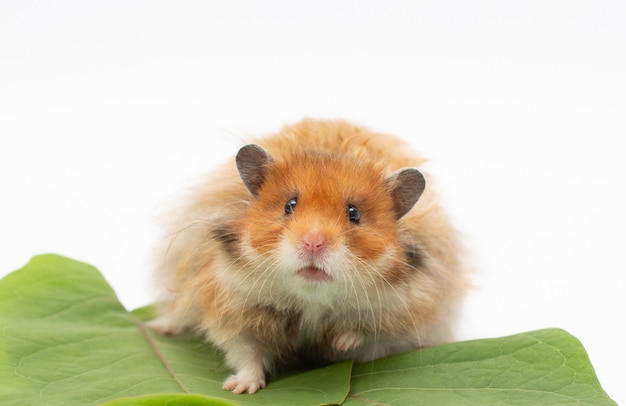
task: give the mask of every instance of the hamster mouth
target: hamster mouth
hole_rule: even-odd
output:
[[[332,277],[323,270],[319,268],[312,266],[307,266],[297,271],[297,275],[308,281],[315,282],[320,282],[332,280]]]

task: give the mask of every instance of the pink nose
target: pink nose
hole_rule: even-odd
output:
[[[303,248],[307,253],[312,254],[318,254],[324,251],[326,244],[326,240],[322,234],[316,231],[308,231],[303,237],[302,244]]]

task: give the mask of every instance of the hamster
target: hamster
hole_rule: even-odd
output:
[[[233,158],[210,175],[174,219],[168,237],[159,253],[158,277],[166,292],[156,318],[148,324],[154,331],[170,335],[194,330],[225,353],[226,364],[235,371],[222,385],[234,393],[254,393],[266,386],[266,375],[291,364],[322,365],[348,359],[360,362],[450,341],[455,317],[467,285],[457,237],[432,188],[430,176],[420,169],[424,163],[402,140],[343,122],[307,119],[270,136],[253,139]]]

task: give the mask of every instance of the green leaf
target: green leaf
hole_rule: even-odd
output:
[[[349,361],[325,368],[288,374],[271,379],[267,388],[254,395],[234,395],[221,389],[221,383],[230,372],[224,365],[219,351],[194,336],[164,337],[149,331],[141,322],[152,317],[154,308],[148,307],[127,312],[99,272],[89,265],[54,255],[34,257],[25,267],[0,280],[0,405],[169,405],[296,405],[337,404],[358,405],[470,405],[499,404],[522,405],[551,404],[612,405],[616,404],[602,390],[584,349],[577,339],[559,329],[543,330],[494,339],[485,339],[442,345],[354,366]]]
[[[220,399],[200,395],[168,393],[163,394],[149,395],[136,397],[120,398],[104,404],[101,406],[125,406],[129,405],[140,406],[236,406],[236,403]]]
[[[345,405],[358,405],[387,404],[396,406],[421,404],[432,405],[563,405],[567,404],[592,405],[616,405],[602,390],[584,349],[577,339],[560,329],[547,329],[495,339],[485,339],[441,345],[354,366],[351,395]]]
[[[341,403],[348,394],[351,362],[271,380],[266,389],[253,396],[232,394],[221,388],[221,382],[231,373],[224,365],[220,352],[198,339],[191,337],[164,337],[147,330],[137,315],[127,312],[119,302],[115,294],[97,270],[89,265],[54,255],[34,257],[25,267],[0,280],[0,404],[5,405],[80,405],[99,404],[119,399],[114,405],[141,404],[172,404],[157,394],[177,394],[176,399],[193,404],[308,404],[312,405]]]

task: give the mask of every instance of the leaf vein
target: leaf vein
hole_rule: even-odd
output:
[[[145,326],[141,321],[136,318],[133,319],[139,328],[144,338],[148,343],[157,356],[161,361],[175,381],[185,393],[192,393],[181,380],[176,372],[160,350],[157,344],[150,335],[147,330]]]

